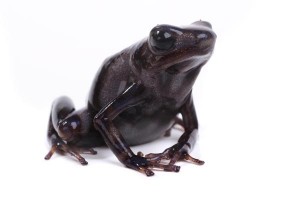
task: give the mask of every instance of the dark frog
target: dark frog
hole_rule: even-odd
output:
[[[208,22],[198,21],[190,25],[182,27],[166,25],[158,25],[150,31],[149,37],[106,59],[96,76],[93,82],[86,107],[76,111],[71,100],[64,96],[54,101],[51,112],[48,130],[48,138],[51,143],[52,147],[44,159],[49,159],[55,151],[62,153],[68,153],[76,158],[82,165],[87,164],[86,160],[79,154],[84,152],[95,154],[97,153],[91,148],[103,145],[107,145],[119,160],[126,166],[150,176],[154,174],[151,169],[159,169],[178,172],[180,167],[175,165],[176,161],[183,160],[202,165],[203,161],[193,158],[189,154],[195,143],[198,126],[197,118],[192,97],[192,87],[202,67],[209,59],[213,52],[216,36]],[[176,144],[168,148],[161,153],[143,155],[142,153],[134,154],[130,148],[131,145],[138,145],[155,140],[168,133],[175,124],[179,124],[184,128],[184,132]],[[179,113],[183,117],[178,117]]]

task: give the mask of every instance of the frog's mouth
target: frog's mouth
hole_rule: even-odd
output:
[[[171,66],[166,69],[166,73],[167,72],[171,74],[174,74],[183,73],[195,68],[196,67],[198,66],[196,65],[192,65],[190,61],[184,61],[179,63],[178,63]]]
[[[170,66],[165,66],[166,72],[173,74],[181,73],[185,73],[186,72],[202,66],[208,61],[211,56],[211,53],[209,53],[205,55],[195,55],[182,60],[183,61],[178,62],[174,64],[168,65]]]

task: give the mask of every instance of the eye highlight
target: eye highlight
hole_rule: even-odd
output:
[[[170,50],[173,46],[175,42],[175,40],[172,35],[171,33],[166,30],[161,30],[154,28],[150,33],[150,39],[149,41],[151,46],[155,48],[156,50],[163,51]]]

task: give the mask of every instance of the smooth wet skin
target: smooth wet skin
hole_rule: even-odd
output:
[[[116,54],[106,59],[96,75],[90,91],[87,106],[79,110],[75,110],[73,103],[68,97],[61,97],[54,101],[52,108],[49,122],[48,135],[52,148],[45,158],[49,159],[55,151],[63,153],[68,153],[77,158],[81,164],[88,164],[79,153],[83,151],[93,154],[97,153],[91,148],[106,144],[123,164],[128,167],[144,173],[148,176],[155,174],[150,170],[154,168],[178,172],[180,168],[174,164],[180,160],[186,160],[198,164],[203,164],[203,161],[193,158],[188,154],[192,149],[196,140],[198,124],[192,97],[192,87],[202,67],[212,55],[214,47],[216,36],[208,22],[198,21],[188,26],[180,27],[165,25],[158,25],[151,30],[148,37]],[[130,146],[146,143],[155,140],[168,133],[175,124],[179,124],[184,128],[184,132],[176,144],[161,153],[143,155],[140,151],[137,156],[131,151]],[[168,164],[160,161],[169,160]],[[177,117],[180,113],[182,118]]]

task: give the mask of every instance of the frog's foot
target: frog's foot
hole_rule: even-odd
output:
[[[55,143],[57,144],[53,144],[49,152],[45,157],[46,160],[49,160],[55,152],[63,153],[61,154],[67,153],[74,157],[83,165],[87,165],[88,163],[78,152],[82,153],[86,153],[94,155],[98,152],[91,148],[79,148],[70,146],[66,144],[62,141],[60,142]]]
[[[182,149],[182,145],[176,144],[171,147],[166,149],[164,152],[160,153],[151,153],[146,155],[145,158],[151,162],[158,163],[158,164],[168,162],[168,165],[173,165],[178,161],[185,161],[193,163],[193,164],[202,165],[205,163],[204,161],[194,158],[188,154],[186,150],[183,147]]]
[[[140,152],[138,152],[138,154],[131,157],[126,160],[125,160],[124,164],[128,167],[132,169],[136,170],[148,176],[153,176],[154,174],[153,169],[156,170],[161,170],[171,172],[179,172],[180,168],[179,166],[167,164],[162,164],[143,157],[143,154]]]

